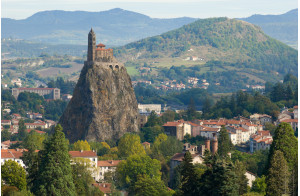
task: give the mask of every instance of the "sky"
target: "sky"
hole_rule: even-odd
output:
[[[221,17],[237,18],[248,17],[254,14],[282,14],[298,7],[298,0],[188,0],[184,1],[178,0],[1,0],[1,17],[3,18],[24,19],[38,12],[47,10],[84,11],[91,11],[96,12],[103,11],[115,8],[119,8],[144,14],[154,18],[166,18],[185,17],[183,16],[198,18]]]

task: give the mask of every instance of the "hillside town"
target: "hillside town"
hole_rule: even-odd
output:
[[[174,154],[170,157],[170,163],[169,183],[172,182],[175,174],[176,167],[183,162],[185,153],[188,151],[192,154],[192,164],[204,164],[205,154],[206,150],[214,154],[218,152],[218,140],[221,130],[225,129],[232,144],[241,152],[252,153],[263,150],[269,150],[273,141],[273,136],[268,128],[271,124],[275,126],[283,122],[290,124],[296,133],[298,129],[298,105],[292,108],[284,108],[278,116],[278,119],[274,121],[270,115],[254,113],[248,118],[240,116],[230,119],[221,118],[204,120],[202,119],[168,121],[161,125],[164,134],[169,137],[173,137],[180,141],[185,142],[181,151]],[[40,135],[49,134],[49,131],[55,127],[59,122],[43,118],[43,114],[27,111],[25,116],[17,113],[10,113],[14,103],[2,102],[2,112],[6,114],[6,119],[1,119],[1,131],[8,131],[12,138],[19,133],[21,120],[27,134],[34,132]],[[85,159],[89,162],[89,169],[95,182],[93,185],[101,190],[106,195],[112,194],[111,186],[111,182],[107,180],[107,175],[114,175],[118,166],[122,159],[106,159],[101,156],[100,161],[96,150],[82,150],[76,151],[68,151],[72,161],[78,158]],[[21,147],[23,141],[13,140],[1,141],[1,162],[2,166],[7,160],[12,160],[16,162],[23,168],[27,167],[22,159],[23,153],[28,150]],[[138,104],[141,128],[147,124],[149,118],[154,115],[158,117],[164,116],[165,112],[169,111],[167,105],[155,104]],[[17,89],[12,89],[12,95],[17,98],[19,94],[17,90],[27,91],[45,95],[44,90],[51,94],[53,99],[61,99],[59,92],[61,89],[22,88]],[[258,175],[246,170],[247,182],[250,188]],[[201,144],[192,144],[185,141],[187,137],[195,138],[200,137],[202,141]],[[146,141],[141,144],[145,150],[152,149],[152,144]],[[76,164],[75,160],[72,164]]]

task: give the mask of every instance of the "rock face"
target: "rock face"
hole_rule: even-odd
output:
[[[88,58],[85,62],[77,84],[74,90],[72,99],[70,101],[59,122],[62,126],[66,135],[70,142],[74,142],[80,139],[85,139],[89,141],[101,141],[111,139],[117,139],[127,132],[138,132],[138,108],[136,98],[132,87],[131,80],[123,64],[117,62],[117,61],[113,56],[113,49],[105,49],[105,45],[101,44],[98,44],[96,49],[95,41],[96,39],[93,30],[89,33]]]

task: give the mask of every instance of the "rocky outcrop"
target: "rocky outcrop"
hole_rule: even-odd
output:
[[[74,90],[72,99],[70,101],[59,122],[62,126],[66,135],[70,142],[74,142],[80,139],[85,139],[89,141],[102,141],[110,139],[117,139],[127,132],[138,132],[138,108],[136,98],[132,87],[131,80],[123,64],[117,62],[117,60],[113,57],[108,60],[104,60],[96,56],[93,60],[86,61],[82,70],[77,84]],[[108,51],[112,49],[104,49]]]

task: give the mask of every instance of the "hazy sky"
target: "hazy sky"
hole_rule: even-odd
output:
[[[28,17],[39,11],[52,10],[62,10],[73,11],[77,10],[86,11],[102,11],[114,8],[120,8],[144,14],[156,18],[170,18],[186,16],[191,17],[202,18],[226,16],[230,18],[247,17],[254,14],[281,14],[298,7],[298,0],[187,0],[185,1],[173,0],[99,0],[1,0],[1,16],[16,19],[23,19]]]

